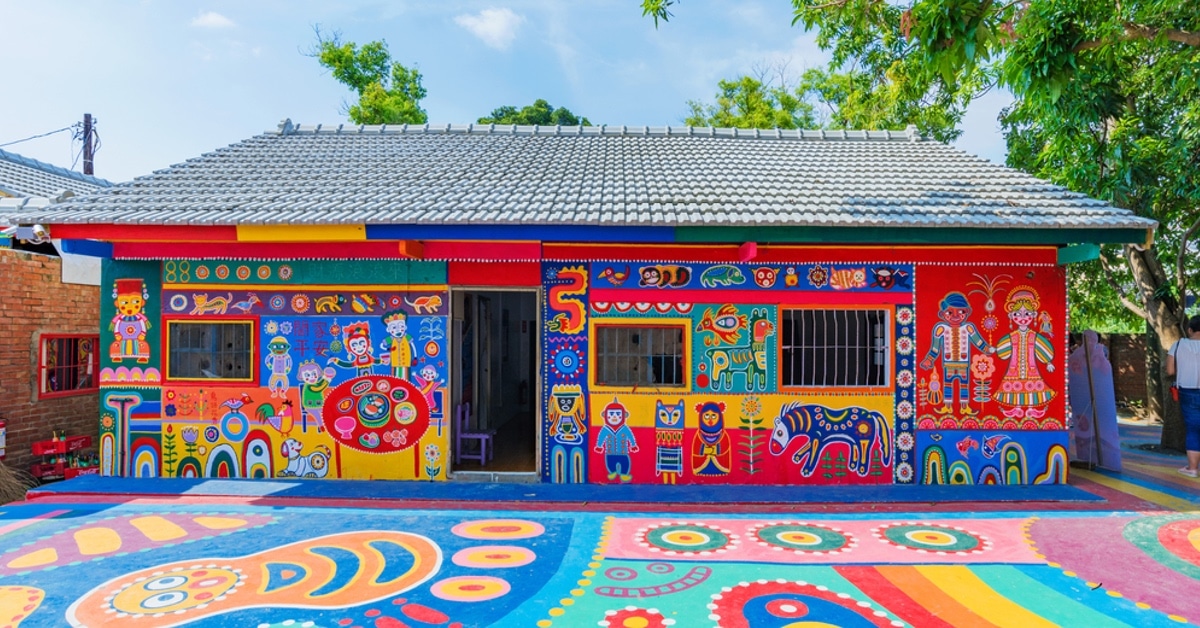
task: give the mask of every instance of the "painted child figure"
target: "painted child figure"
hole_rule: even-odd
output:
[[[630,412],[615,398],[604,408],[603,415],[604,423],[598,435],[594,451],[604,454],[607,476],[610,481],[618,479],[622,482],[630,482],[632,478],[632,462],[629,454],[638,452],[638,447],[635,437],[626,422]]]
[[[144,312],[148,294],[141,279],[119,279],[114,282],[113,295],[116,313],[109,326],[109,330],[114,332],[115,339],[110,348],[110,358],[115,363],[120,363],[123,359],[131,358],[142,364],[149,363],[150,348],[146,338],[147,333],[151,326]]]
[[[323,369],[314,361],[306,361],[301,363],[297,373],[301,383],[301,391],[300,395],[302,414],[302,431],[306,431],[308,419],[311,416],[320,431],[322,416],[322,409],[332,381],[336,373],[332,368]]]
[[[407,313],[397,310],[383,314],[382,319],[390,336],[381,342],[380,348],[387,352],[382,355],[383,363],[390,364],[392,376],[407,380],[412,364],[415,353],[415,346],[411,337],[407,332]]]
[[[1048,372],[1053,372],[1054,349],[1050,339],[1030,327],[1039,317],[1040,301],[1036,292],[1030,287],[1022,286],[1012,289],[1006,299],[1005,308],[1015,329],[1001,339],[996,345],[996,354],[1000,359],[1010,359],[1008,368],[1001,381],[1000,388],[994,395],[994,399],[1005,408],[1002,413],[1008,418],[1039,418],[1045,415],[1044,406],[1050,402],[1055,395],[1055,391],[1047,387],[1038,368],[1038,362],[1044,364]],[[1042,332],[1050,332],[1049,315],[1043,312],[1040,316]]]
[[[292,358],[288,352],[291,346],[288,340],[281,336],[275,336],[267,345],[269,352],[265,359],[265,364],[271,374],[268,381],[268,386],[272,398],[285,397],[290,387],[289,376],[293,363]]]
[[[435,400],[435,393],[444,382],[438,378],[438,373],[436,368],[432,364],[427,364],[421,368],[414,383],[418,384],[418,388],[430,407],[431,414],[440,414],[441,410]]]
[[[732,449],[730,436],[725,430],[723,416],[726,405],[722,402],[706,402],[695,406],[699,416],[699,428],[693,439],[690,455],[693,474],[702,477],[724,476],[729,473],[732,463]]]
[[[328,359],[327,364],[334,365],[343,368],[354,368],[358,376],[372,375],[373,365],[384,363],[373,355],[370,337],[369,325],[365,322],[357,322],[346,326],[343,331],[348,360],[344,360],[336,357]]]
[[[656,455],[656,475],[662,478],[663,484],[676,484],[679,476],[683,471],[683,449],[684,427],[683,420],[685,403],[682,399],[677,403],[669,406],[656,399],[656,429],[655,433]]]
[[[953,412],[954,387],[956,383],[960,414],[966,415],[977,414],[970,407],[970,368],[973,349],[992,353],[996,350],[989,346],[973,323],[966,321],[972,311],[966,296],[960,292],[949,292],[939,304],[939,316],[942,320],[933,326],[930,349],[919,365],[923,370],[933,370],[934,361],[940,358],[942,369],[942,391],[943,406],[936,411],[947,415]]]

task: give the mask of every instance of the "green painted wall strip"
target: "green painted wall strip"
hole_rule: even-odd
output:
[[[303,260],[273,261],[225,260],[168,260],[163,263],[163,281],[172,284],[186,284],[191,283],[253,286],[258,285],[295,285],[299,287],[315,285],[376,285],[445,284],[447,280],[447,263],[438,261],[394,260],[331,260],[325,261]]]
[[[1081,244],[1061,248],[1058,250],[1057,261],[1058,265],[1064,265],[1094,260],[1099,258],[1100,252],[1100,247],[1096,244]]]
[[[771,243],[845,243],[868,244],[958,244],[1033,245],[1091,243],[1143,243],[1148,236],[1142,229],[993,229],[865,227],[819,228],[764,226],[760,227],[679,227],[675,233],[676,241],[682,243],[733,243],[748,242]]]

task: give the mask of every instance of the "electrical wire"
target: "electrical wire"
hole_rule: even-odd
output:
[[[40,134],[29,137],[23,139],[0,144],[0,147],[8,146],[32,140],[81,127],[81,123],[76,123],[70,126]]]

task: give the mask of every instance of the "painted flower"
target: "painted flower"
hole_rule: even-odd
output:
[[[902,451],[910,451],[914,446],[915,440],[912,434],[908,432],[902,432],[897,435],[896,442],[897,448]]]
[[[435,444],[430,444],[425,447],[424,456],[429,466],[436,466],[442,456],[440,448]]]
[[[911,464],[907,463],[900,463],[896,468],[896,477],[899,482],[906,483],[913,481],[913,468]]]
[[[191,445],[195,444],[199,437],[199,430],[194,427],[189,427],[182,429],[181,434],[183,439],[186,444]]]
[[[165,398],[169,401],[174,401],[177,395],[176,390],[172,389],[167,389],[165,393]]]
[[[827,283],[829,275],[828,270],[819,264],[817,264],[808,272],[808,280],[810,284],[817,288],[823,288]]]
[[[220,436],[220,432],[218,428],[214,426],[207,426],[204,431],[204,439],[210,443],[215,443],[219,440]]]
[[[991,357],[984,354],[977,354],[972,359],[971,369],[976,378],[983,380],[989,380],[995,371],[995,366]]]
[[[743,398],[742,409],[743,416],[750,418],[760,416],[763,407],[760,398],[756,395],[751,395]]]
[[[914,384],[915,376],[912,370],[901,370],[897,372],[896,382],[898,386],[907,388]]]
[[[914,415],[915,409],[913,403],[910,401],[902,401],[896,405],[896,413],[899,418],[904,419],[909,419]]]
[[[402,430],[393,430],[386,432],[382,435],[383,439],[393,447],[398,448],[406,444],[407,440],[407,429]]]
[[[113,415],[107,413],[102,416],[101,421],[101,426],[106,430],[112,430],[115,421]]]
[[[285,321],[280,324],[280,332],[285,335],[290,335],[293,330],[293,325],[291,321]]]
[[[275,320],[270,320],[265,324],[264,329],[265,333],[272,336],[278,334],[278,324]]]
[[[899,325],[908,325],[912,323],[914,319],[914,313],[912,308],[903,307],[896,309],[896,320]]]
[[[164,411],[167,417],[173,417],[177,415],[177,409],[175,404],[166,404]]]
[[[989,314],[983,318],[982,322],[982,326],[986,331],[990,332],[994,332],[999,326],[999,322],[997,317]]]
[[[914,347],[913,340],[909,337],[899,337],[896,342],[896,349],[898,354],[903,355],[908,355],[912,354]]]

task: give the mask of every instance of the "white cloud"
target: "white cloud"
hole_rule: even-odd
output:
[[[205,28],[231,28],[237,25],[232,20],[218,13],[211,11],[198,16],[191,21],[191,26]]]
[[[466,14],[458,15],[454,19],[457,24],[466,29],[481,40],[487,46],[502,51],[507,50],[515,39],[519,25],[524,22],[524,18],[507,8],[489,8],[481,11],[476,15]]]

